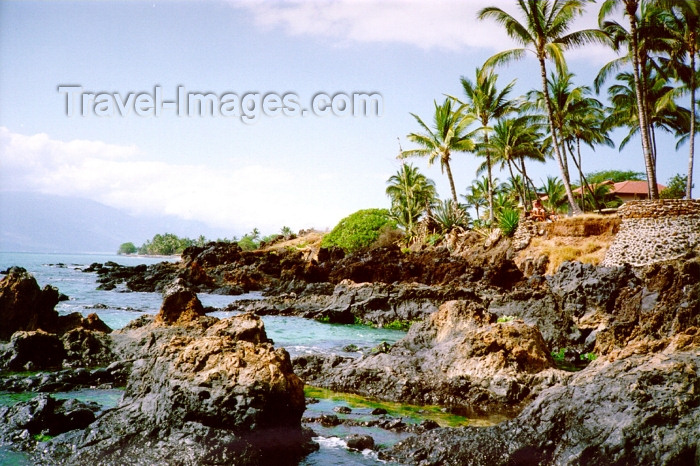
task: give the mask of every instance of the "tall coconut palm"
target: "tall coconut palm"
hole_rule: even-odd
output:
[[[561,151],[565,162],[569,153],[577,169],[582,186],[585,190],[590,192],[591,188],[583,176],[580,146],[582,141],[594,149],[596,144],[604,144],[610,147],[614,147],[612,140],[607,136],[607,132],[602,126],[604,115],[602,102],[590,96],[592,92],[588,86],[573,86],[573,74],[568,72],[561,74],[552,73],[548,82],[548,86],[554,111],[555,126],[560,134]],[[532,91],[527,94],[528,102],[532,102],[537,108],[544,109],[544,98],[541,91]],[[583,199],[584,189],[582,189],[581,195]],[[573,150],[574,144],[578,150]]]
[[[504,26],[509,36],[520,43],[523,47],[500,52],[487,60],[485,66],[492,66],[523,58],[528,51],[534,53],[539,63],[542,88],[546,105],[552,139],[552,147],[561,172],[569,203],[574,214],[580,212],[576,204],[560,150],[553,118],[553,110],[547,87],[547,73],[546,60],[551,58],[560,74],[567,70],[563,54],[565,49],[592,41],[603,42],[607,40],[605,35],[600,30],[582,30],[567,34],[575,18],[583,13],[586,0],[518,0],[518,6],[525,19],[524,24],[508,13],[497,7],[488,7],[481,10],[478,15],[479,19],[492,18]]]
[[[418,168],[410,164],[404,163],[398,171],[387,180],[386,194],[390,197],[392,205],[390,212],[399,225],[405,229],[407,236],[411,237],[414,233],[415,226],[420,218],[435,201],[437,196],[434,182],[419,172]]]
[[[498,76],[492,70],[485,67],[480,68],[476,67],[475,82],[463,76],[460,81],[466,96],[466,105],[470,112],[474,114],[481,124],[482,138],[483,143],[478,153],[486,158],[487,177],[489,181],[487,194],[489,209],[489,220],[492,224],[494,220],[493,203],[493,180],[491,155],[488,149],[489,127],[489,123],[506,115],[515,110],[515,101],[508,99],[508,95],[515,84],[515,80],[512,81],[501,90],[497,90],[496,83]],[[461,103],[460,99],[455,99]]]
[[[700,53],[699,41],[700,21],[700,3],[695,1],[679,0],[658,0],[661,5],[670,9],[672,13],[669,29],[673,38],[676,42],[677,46],[674,51],[673,57],[677,62],[684,61],[685,55],[689,58],[689,71],[686,82],[690,96],[690,107],[691,115],[689,133],[689,147],[688,170],[686,185],[686,199],[692,199],[692,180],[694,161],[695,140],[697,112],[696,105],[696,90],[697,86],[696,77],[696,58]]]
[[[447,97],[441,105],[434,101],[435,110],[432,129],[418,115],[411,114],[425,132],[421,133],[409,133],[407,138],[421,147],[419,148],[400,152],[399,158],[414,157],[427,157],[429,166],[437,160],[440,164],[442,171],[447,174],[454,203],[458,204],[457,194],[450,165],[452,152],[466,152],[473,151],[475,147],[473,132],[467,132],[468,127],[475,119],[473,115],[465,112],[464,105],[453,109],[453,101]]]
[[[637,119],[640,131],[643,154],[647,177],[649,199],[658,199],[658,191],[656,179],[655,161],[652,152],[652,145],[647,118],[644,92],[643,91],[642,73],[643,71],[640,50],[640,37],[638,29],[638,12],[640,5],[640,0],[604,0],[599,13],[599,24],[604,24],[606,16],[619,7],[623,7],[624,15],[628,18],[630,26],[628,43],[629,54],[632,58],[634,87],[637,104]]]

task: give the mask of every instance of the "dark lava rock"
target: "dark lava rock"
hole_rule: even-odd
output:
[[[697,376],[700,366],[700,353],[694,351],[649,355],[635,355],[614,362],[596,361],[587,369],[576,374],[564,385],[556,385],[546,390],[516,418],[488,428],[442,428],[402,441],[380,456],[404,464],[429,465],[497,465],[533,464],[544,465],[575,464],[639,464],[698,465],[700,437],[700,380]]]
[[[376,408],[371,411],[372,416],[373,415],[385,415],[387,414],[387,410],[383,408]]]
[[[346,438],[346,442],[349,449],[361,451],[368,449],[372,450],[375,444],[374,440],[370,435],[356,434],[351,434]]]
[[[61,341],[65,350],[66,354],[64,365],[77,367],[80,366],[92,367],[99,366],[106,366],[116,361],[116,357],[111,349],[112,340],[106,333],[77,328],[65,333],[61,337]]]
[[[349,414],[352,412],[351,408],[350,408],[346,406],[337,406],[333,408],[333,411],[338,413],[341,414]]]
[[[320,424],[325,427],[333,427],[338,425],[341,424],[341,420],[335,415],[325,414],[323,414],[317,419]]]
[[[0,366],[10,371],[54,369],[60,368],[66,355],[63,344],[57,335],[45,332],[41,330],[35,331],[19,331],[14,333],[10,342],[10,350],[2,354],[2,361],[0,361]]]

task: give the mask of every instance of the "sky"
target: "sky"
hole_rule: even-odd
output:
[[[231,236],[239,236],[257,227],[263,234],[277,233],[281,227],[328,229],[354,210],[389,206],[385,181],[399,169],[398,150],[413,147],[405,135],[420,130],[411,113],[430,121],[434,100],[442,101],[446,94],[462,96],[459,76],[474,78],[475,69],[494,53],[514,46],[497,23],[475,19],[479,9],[493,4],[515,14],[513,0],[436,1],[186,1],[60,1],[0,1],[0,191],[27,191],[89,199],[138,215],[170,215],[200,221]],[[623,150],[598,148],[584,151],[584,172],[609,169],[645,171],[639,145],[636,141]],[[601,46],[588,46],[566,54],[576,84],[590,85],[598,69],[615,55]],[[521,62],[498,69],[500,88],[516,78],[515,97],[540,86],[536,60],[531,55]],[[676,152],[673,139],[660,139],[659,181],[665,183],[672,175],[687,171],[687,147]],[[452,165],[458,193],[465,193],[481,161],[472,154],[454,154]],[[344,106],[356,94],[379,96],[378,112],[355,116]],[[187,108],[176,101],[181,91],[185,102],[190,94],[214,94],[217,112],[198,115],[196,104]],[[417,158],[412,162],[436,182],[441,198],[449,197],[449,186],[439,167]],[[554,160],[527,168],[536,184],[559,171]],[[593,5],[574,27],[595,27],[597,6]],[[313,113],[312,98],[323,93],[316,103],[321,114]],[[498,175],[503,182],[509,175],[504,171]]]

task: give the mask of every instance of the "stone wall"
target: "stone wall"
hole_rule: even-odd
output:
[[[616,236],[601,265],[606,266],[614,266],[628,263],[634,266],[643,266],[656,262],[678,258],[700,245],[700,200],[658,200],[656,201],[630,201],[621,206],[618,213],[622,220],[620,230]]]

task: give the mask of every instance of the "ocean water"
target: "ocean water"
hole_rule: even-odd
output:
[[[57,304],[56,309],[60,314],[79,312],[85,316],[94,312],[113,329],[117,329],[143,314],[156,314],[163,299],[159,293],[126,292],[123,287],[108,291],[97,290],[96,274],[83,272],[84,268],[95,262],[105,263],[111,261],[124,265],[150,264],[172,259],[86,254],[49,254],[0,252],[0,272],[12,266],[21,266],[28,270],[36,279],[40,287],[51,285],[70,298]],[[344,349],[351,344],[365,351],[383,342],[393,343],[404,336],[405,332],[395,330],[375,329],[367,326],[326,324],[298,317],[264,316],[263,320],[268,336],[273,339],[275,346],[287,349],[292,356],[317,353],[331,353],[359,357],[361,352],[348,352]],[[375,429],[364,431],[360,428],[327,430],[319,428],[317,440],[320,446],[320,450],[308,456],[301,465],[357,464],[366,465],[381,464],[374,452],[354,452],[347,449],[344,439],[347,434],[364,432],[377,437],[378,443],[385,445],[393,444],[406,436]],[[97,399],[106,406],[114,405],[121,394],[117,391],[105,392],[75,391],[56,395],[60,397],[74,397],[84,399]],[[261,298],[261,293],[250,293],[245,295],[229,296],[198,294],[204,305],[222,309],[235,300]],[[0,465],[30,464],[25,456],[0,447]],[[305,416],[317,416],[320,409],[331,414],[333,408],[346,402],[329,398],[319,406],[311,405]],[[0,405],[20,401],[12,395],[0,395]],[[232,316],[232,312],[218,311],[211,314],[221,318]]]

